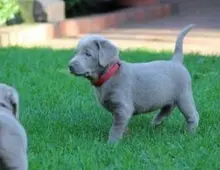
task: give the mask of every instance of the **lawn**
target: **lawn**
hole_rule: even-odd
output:
[[[2,48],[0,52],[1,61],[0,68],[1,82],[7,83],[15,86],[18,90],[20,94],[20,107],[21,121],[26,129],[28,134],[29,142],[29,160],[30,170],[139,170],[181,170],[185,169],[196,170],[219,169],[220,139],[220,57],[212,56],[204,56],[193,54],[185,56],[184,62],[191,73],[193,80],[193,87],[195,100],[201,119],[197,135],[193,136],[188,135],[185,131],[185,122],[183,117],[177,109],[173,113],[164,123],[164,124],[155,130],[151,129],[150,122],[154,114],[138,116],[132,119],[129,125],[130,133],[123,138],[117,145],[110,145],[106,144],[108,132],[111,125],[111,114],[106,111],[97,104],[92,88],[87,80],[72,76],[68,73],[67,66],[69,60],[73,54],[71,50],[33,49],[11,48]],[[167,52],[157,52],[138,50],[136,51],[124,51],[120,54],[124,60],[135,62],[151,61],[157,59],[170,59],[171,53]]]

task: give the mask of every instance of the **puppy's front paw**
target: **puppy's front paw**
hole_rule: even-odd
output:
[[[113,145],[118,143],[119,140],[115,139],[108,139],[108,143],[107,141],[108,144],[113,144]]]
[[[192,134],[196,134],[196,130],[198,126],[199,122],[199,120],[197,116],[194,117],[196,118],[189,120],[191,121],[188,120],[187,124],[187,128],[188,132]]]
[[[187,129],[187,130],[191,135],[195,135],[197,131],[196,130],[196,129],[198,125],[192,124],[188,124]]]
[[[131,134],[130,133],[129,129],[127,127],[124,132],[124,136],[127,135]]]
[[[117,135],[109,135],[108,140],[108,144],[114,144],[118,143],[122,136],[120,135],[121,136]]]

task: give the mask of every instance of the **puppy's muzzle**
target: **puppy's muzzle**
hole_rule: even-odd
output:
[[[76,74],[75,73],[77,72],[77,68],[81,66],[78,66],[81,64],[79,62],[75,60],[76,61],[71,62],[69,65],[69,69],[70,73]]]
[[[70,73],[75,75],[78,76],[86,76],[88,74],[87,71],[79,61],[75,60],[76,61],[72,61],[69,65],[69,67],[68,65]]]

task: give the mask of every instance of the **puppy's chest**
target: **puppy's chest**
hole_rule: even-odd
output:
[[[111,112],[112,112],[117,108],[118,108],[120,104],[121,103],[117,101],[119,101],[116,93],[114,92],[103,92],[103,93],[99,91],[98,93],[97,91],[97,97],[101,105],[106,109]]]

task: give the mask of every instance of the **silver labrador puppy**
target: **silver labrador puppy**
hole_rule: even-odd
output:
[[[0,83],[0,170],[27,170],[28,168],[27,153],[27,138],[25,130],[18,120],[19,108],[19,97],[17,92],[16,89],[5,84]]]
[[[77,45],[76,50],[76,55],[71,60],[69,64],[69,69],[72,74],[85,77],[91,81],[95,88],[98,100],[108,111],[112,112],[113,118],[113,123],[110,130],[108,142],[113,143],[117,141],[121,138],[130,119],[134,115],[141,113],[154,111],[160,109],[152,121],[153,126],[159,125],[165,117],[169,115],[176,106],[177,106],[185,118],[189,132],[194,132],[199,123],[199,115],[196,109],[192,93],[191,78],[189,73],[183,64],[183,53],[182,46],[184,37],[189,30],[195,25],[191,24],[184,28],[180,33],[177,39],[174,53],[172,59],[168,61],[161,60],[144,63],[130,63],[120,60],[118,48],[108,40],[101,36],[97,35],[88,35],[82,38]]]

